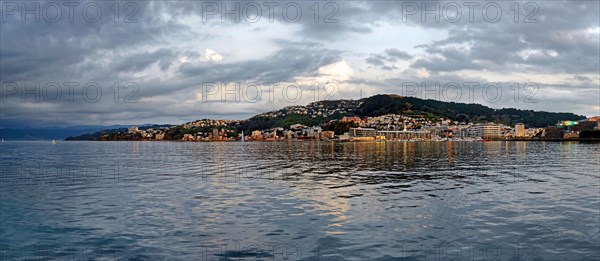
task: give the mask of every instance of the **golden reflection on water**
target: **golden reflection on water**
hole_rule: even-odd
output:
[[[323,141],[290,141],[286,142],[265,142],[261,144],[248,144],[244,146],[260,146],[263,155],[244,155],[248,158],[257,158],[262,161],[250,161],[252,165],[269,164],[272,169],[280,169],[282,164],[289,164],[289,171],[308,177],[295,184],[290,183],[290,196],[306,202],[299,207],[322,217],[328,222],[324,233],[330,235],[344,234],[348,227],[362,218],[349,211],[357,204],[367,204],[373,209],[385,208],[384,204],[371,197],[369,202],[362,202],[366,198],[359,196],[369,192],[361,191],[358,184],[371,182],[385,184],[389,182],[400,182],[407,177],[408,182],[417,175],[421,175],[425,178],[430,175],[436,175],[434,171],[453,168],[457,160],[465,156],[480,158],[482,162],[493,162],[503,158],[524,160],[527,156],[527,142],[483,142],[479,143],[467,142],[345,142]],[[239,198],[222,202],[223,206],[232,206],[247,199]],[[217,149],[211,156],[222,155],[224,159],[231,153],[226,150],[221,151]],[[418,169],[423,167],[423,161],[428,162],[428,172],[422,172]],[[562,153],[569,153],[569,148],[565,148]],[[382,171],[388,172],[384,175],[378,175]],[[473,155],[464,155],[473,151]]]
[[[453,166],[454,164],[454,142],[448,142],[447,144],[447,148],[448,162],[449,166]]]

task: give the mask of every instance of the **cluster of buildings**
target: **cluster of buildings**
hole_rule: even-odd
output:
[[[564,121],[560,122],[554,126],[543,129],[542,136],[547,139],[575,139],[584,138],[579,135],[586,131],[597,131],[600,123],[600,116],[596,116],[584,120],[578,121]]]
[[[244,136],[241,138],[245,141],[266,141],[285,140],[300,139],[298,140],[306,139],[329,140],[335,139],[335,133],[332,131],[323,131],[321,127],[316,126],[310,127],[299,124],[291,125],[289,129],[279,128],[274,128],[266,130],[256,130],[251,132],[249,136]]]
[[[413,119],[413,124],[404,123],[404,130],[397,130],[398,126],[390,125],[390,121],[381,121],[381,119],[398,119],[398,116],[384,115],[386,116],[374,117],[380,119],[368,119],[358,120],[355,118],[344,118],[343,121],[351,121],[357,123],[362,123],[356,128],[351,128],[348,134],[340,136],[340,139],[355,140],[465,140],[484,140],[501,139],[510,140],[515,139],[519,140],[546,139],[580,139],[579,134],[584,131],[597,131],[600,120],[600,116],[578,121],[562,121],[555,126],[551,126],[546,128],[526,128],[525,124],[519,123],[512,127],[500,124],[491,123],[481,124],[476,124],[460,122],[454,122],[443,119],[436,123],[432,124],[421,119]],[[417,124],[421,127],[418,129],[410,129]],[[406,115],[399,118],[406,121]],[[367,123],[378,123],[373,126]]]
[[[211,131],[203,132],[199,132],[192,134],[184,134],[181,140],[184,141],[232,141],[239,140],[238,136],[237,136],[235,131],[230,129],[221,129],[215,128]]]
[[[306,139],[331,140],[335,138],[335,135],[333,131],[323,131],[321,127],[310,127],[298,124],[294,124],[290,129],[279,128],[275,128],[263,130],[255,130],[249,133],[243,133],[245,132],[237,133],[236,131],[228,129],[221,129],[215,128],[210,132],[200,132],[193,134],[184,134],[181,140],[184,141],[237,141],[241,140],[246,141],[270,141],[285,140],[300,139],[298,140]]]
[[[306,106],[289,106],[279,110],[260,114],[256,116],[275,118],[273,117],[284,117],[288,115],[308,115],[313,118],[320,117],[328,117],[336,115],[348,115],[353,113],[355,109],[359,107],[362,103],[361,101],[351,100],[340,100],[335,102],[325,101],[320,101],[311,103]]]
[[[163,128],[157,129],[149,128],[144,130],[140,129],[137,127],[132,127],[128,128],[128,134],[131,135],[137,135],[141,136],[142,139],[157,140],[163,140],[165,136],[165,132],[167,128]]]
[[[501,137],[510,127],[496,124],[476,124],[454,121],[444,118],[440,118],[435,121],[422,117],[415,117],[403,115],[388,114],[380,116],[363,118],[353,117],[345,117],[340,121],[345,122],[352,122],[359,127],[350,129],[347,135],[342,135],[340,139],[357,140],[440,140],[457,139],[461,140],[478,139],[488,139]]]
[[[213,120],[205,119],[183,124],[181,128],[189,130],[193,129],[198,132],[184,134],[181,140],[186,141],[267,141],[301,139],[331,140],[335,139],[355,141],[368,140],[472,140],[515,139],[519,140],[536,139],[578,139],[581,132],[588,130],[598,130],[600,116],[578,121],[564,121],[546,128],[528,128],[521,122],[512,127],[493,123],[477,124],[453,121],[445,118],[440,118],[433,121],[424,117],[413,117],[404,115],[389,114],[375,117],[344,117],[338,122],[347,123],[352,123],[353,128],[341,135],[337,135],[332,131],[324,130],[318,126],[307,126],[295,123],[288,128],[274,128],[262,130],[254,130],[248,133],[240,132],[231,127],[242,123],[235,120]],[[142,130],[136,127],[128,128],[128,134],[137,136],[147,140],[164,140],[167,128],[148,129]],[[293,111],[294,107],[286,107]],[[301,105],[297,108],[306,108]]]
[[[359,127],[368,128],[375,128],[379,130],[388,130],[393,131],[393,130],[416,129],[420,128],[422,126],[432,126],[437,125],[430,120],[420,117],[414,117],[402,115],[392,114],[387,114],[381,116],[360,118],[355,116],[353,117],[343,117],[341,121],[344,122],[352,122]],[[442,118],[440,123],[444,123],[447,125],[451,123],[451,121]]]
[[[199,120],[186,123],[182,125],[183,128],[188,129],[196,128],[213,127],[224,127],[226,126],[240,124],[240,120],[221,120],[201,119],[203,120]]]

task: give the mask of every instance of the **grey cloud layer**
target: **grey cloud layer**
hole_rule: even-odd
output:
[[[371,54],[366,60],[367,63],[375,66],[383,70],[390,70],[397,69],[393,63],[399,60],[406,60],[410,59],[414,56],[408,53],[409,52],[399,50],[395,48],[386,49],[383,53],[377,54]]]
[[[109,98],[93,104],[79,98],[69,103],[23,104],[18,96],[6,97],[8,101],[2,103],[1,119],[70,123],[125,123],[137,119],[147,121],[171,119],[175,122],[212,115],[239,118],[270,109],[276,105],[227,104],[223,105],[194,103],[191,97],[203,82],[231,82],[240,81],[281,82],[292,81],[298,77],[319,77],[319,67],[353,58],[348,50],[358,54],[363,48],[346,39],[368,37],[383,23],[395,28],[404,27],[432,29],[444,32],[440,40],[420,43],[416,52],[398,48],[398,42],[385,43],[383,48],[359,57],[360,62],[350,63],[355,72],[368,68],[401,75],[394,77],[363,76],[356,73],[344,86],[369,85],[373,92],[397,92],[397,81],[422,81],[416,75],[418,69],[424,69],[431,73],[427,81],[434,82],[486,80],[479,76],[466,79],[456,74],[462,70],[487,71],[503,73],[555,73],[572,74],[573,82],[542,85],[541,90],[579,90],[572,97],[581,98],[585,108],[561,103],[554,110],[590,114],[592,105],[598,106],[598,78],[592,79],[582,74],[597,75],[600,70],[599,33],[589,31],[599,26],[599,3],[591,1],[561,2],[534,2],[539,8],[535,23],[523,23],[521,12],[519,24],[513,21],[509,2],[498,2],[504,12],[502,18],[496,23],[486,22],[479,13],[471,23],[464,12],[459,22],[437,21],[426,15],[427,21],[422,21],[421,13],[405,16],[401,8],[418,2],[384,1],[362,2],[335,2],[337,10],[331,18],[339,22],[324,23],[323,19],[334,9],[325,9],[321,2],[319,20],[316,24],[310,9],[314,2],[297,2],[303,11],[301,19],[294,23],[287,22],[278,8],[274,23],[266,23],[267,30],[278,30],[275,34],[295,30],[294,39],[283,39],[274,35],[269,41],[277,48],[268,50],[267,56],[232,61],[180,63],[181,57],[202,57],[202,52],[181,46],[202,46],[204,41],[220,38],[242,28],[250,28],[257,25],[243,21],[239,23],[221,23],[219,18],[191,26],[186,20],[201,21],[202,2],[180,1],[167,2],[141,1],[135,3],[139,9],[135,16],[137,23],[124,23],[122,14],[116,24],[110,11],[110,2],[98,2],[105,12],[99,21],[90,24],[77,14],[73,23],[63,17],[58,23],[38,22],[21,23],[19,15],[10,17],[0,24],[0,71],[2,83],[23,81],[27,82],[72,81],[87,82],[96,81],[107,87],[113,82],[134,81],[140,85],[139,98],[146,102],[116,105]],[[155,65],[162,73],[171,72],[173,78],[163,79],[158,76],[138,76]],[[252,44],[235,38],[234,49],[243,51]],[[348,98],[358,98],[358,88],[347,88],[341,92]],[[561,96],[549,91],[540,96],[547,101],[558,101]],[[549,109],[544,104],[530,104],[531,109]],[[400,62],[409,63],[409,70],[399,69]],[[220,28],[217,34],[205,29]],[[345,49],[329,48],[332,43]],[[269,27],[283,24],[285,29]],[[263,22],[268,18],[263,9]],[[398,41],[411,35],[397,37]],[[278,2],[282,6],[289,2]]]

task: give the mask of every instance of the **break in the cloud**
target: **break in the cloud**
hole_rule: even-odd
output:
[[[204,56],[206,61],[215,62],[219,62],[223,59],[221,55],[210,49],[206,49],[205,51],[205,55]]]
[[[139,1],[118,6],[121,12],[116,16],[110,2],[77,2],[72,17],[68,15],[68,2],[53,2],[63,7],[61,17],[52,13],[52,8],[43,8],[51,2],[39,2],[41,14],[38,22],[32,14],[22,17],[21,6],[2,1],[0,28],[0,73],[2,85],[0,118],[3,126],[18,123],[33,125],[125,124],[154,122],[177,123],[205,117],[226,118],[242,118],[284,106],[308,103],[318,99],[358,98],[378,93],[393,93],[445,100],[454,98],[440,94],[443,87],[453,83],[477,82],[483,85],[495,81],[502,90],[502,98],[492,101],[480,94],[467,97],[464,90],[460,101],[481,103],[493,107],[515,107],[525,109],[573,112],[590,116],[600,114],[600,38],[599,3],[594,1],[484,2],[423,2],[390,1],[296,2],[253,2],[254,6],[246,2]],[[80,13],[85,6],[99,7],[103,12],[98,18]],[[406,85],[413,83],[424,87],[418,92],[407,92]],[[222,8],[235,9],[238,3],[238,12],[221,15]],[[513,94],[515,82],[521,89],[518,99]],[[219,84],[217,89],[207,89],[208,83]],[[440,11],[436,14],[422,12],[433,8]],[[434,96],[430,90],[439,85],[438,94]],[[315,83],[320,83],[321,91],[315,92]],[[58,94],[54,84],[64,89]],[[35,3],[24,2],[31,9]],[[514,13],[515,4],[520,13]]]

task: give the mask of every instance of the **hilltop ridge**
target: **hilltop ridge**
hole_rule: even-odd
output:
[[[373,117],[388,114],[419,115],[432,119],[442,117],[461,122],[472,122],[476,123],[493,122],[511,125],[518,123],[523,123],[531,127],[545,127],[563,120],[578,120],[585,119],[585,116],[568,113],[560,113],[509,108],[495,109],[479,104],[471,104],[442,101],[403,96],[395,94],[381,94],[357,100],[330,100],[313,102],[305,106],[289,106],[276,111],[262,113],[245,120],[251,126],[263,125],[267,122],[275,127],[284,127],[293,118],[310,123],[323,123],[333,119],[339,119],[345,116]],[[261,124],[254,124],[261,121]]]

